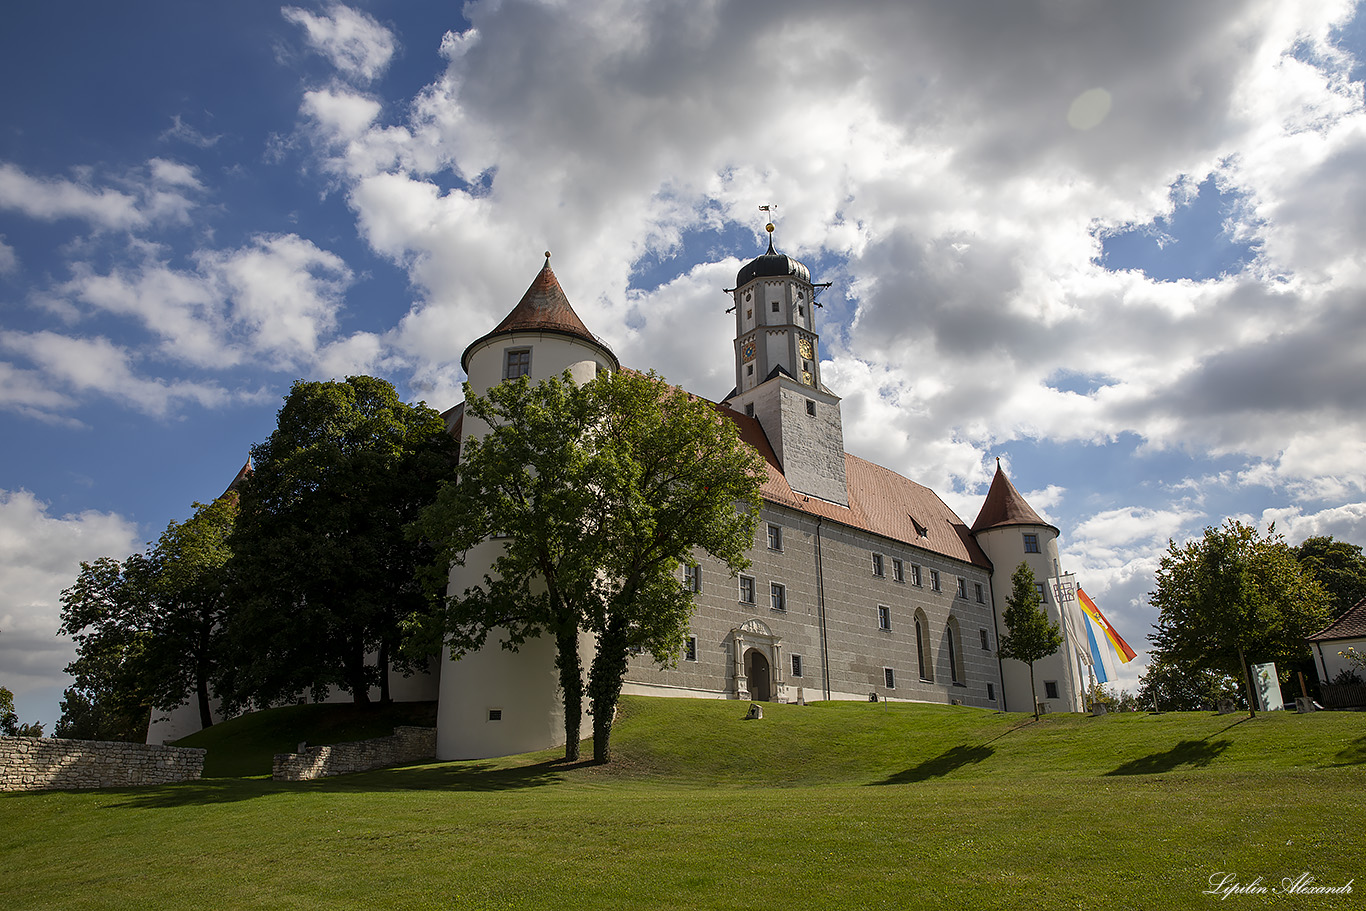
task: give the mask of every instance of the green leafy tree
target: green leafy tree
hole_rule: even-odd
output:
[[[610,726],[631,649],[641,649],[665,665],[676,660],[694,605],[677,577],[679,564],[699,548],[737,570],[747,564],[744,554],[753,539],[762,463],[712,407],[670,387],[658,376],[619,371],[578,387],[566,376],[533,384],[524,379],[497,385],[482,398],[467,391],[466,420],[479,420],[491,429],[465,444],[457,482],[446,485],[420,525],[421,533],[440,544],[439,572],[464,561],[470,548],[497,533],[497,554],[482,581],[448,597],[442,625],[427,634],[445,638],[455,656],[483,647],[491,630],[500,629],[501,645],[514,651],[530,637],[544,633],[555,637],[560,686],[565,704],[566,760],[578,760],[583,690],[578,644],[580,631],[596,632],[597,644],[588,681],[593,703],[595,759],[610,759]]]
[[[608,466],[595,485],[606,511],[601,526],[601,580],[606,590],[591,621],[598,642],[589,678],[593,717],[594,760],[609,762],[611,726],[632,649],[650,653],[659,664],[673,666],[680,652],[694,608],[692,591],[679,584],[679,565],[699,550],[722,562],[733,575],[749,565],[747,550],[753,545],[765,469],[760,455],[741,441],[734,423],[723,418],[710,404],[673,387],[654,374],[619,372],[594,383],[602,414],[593,434],[600,458]]]
[[[1152,655],[1147,668],[1140,678],[1138,698],[1141,705],[1161,711],[1183,711],[1214,710],[1223,700],[1232,700],[1236,706],[1245,708],[1246,704],[1237,680],[1225,671],[1207,666],[1179,663],[1167,655]]]
[[[1330,536],[1313,536],[1293,548],[1295,558],[1330,594],[1330,619],[1339,617],[1366,596],[1366,559],[1360,546],[1336,540]]]
[[[424,543],[405,539],[405,528],[435,495],[438,482],[454,469],[455,446],[440,415],[423,404],[405,405],[389,382],[357,375],[342,382],[296,382],[286,398],[271,438],[252,448],[253,472],[242,486],[239,516],[231,539],[234,606],[224,628],[231,657],[223,666],[219,688],[231,707],[272,704],[308,691],[319,697],[333,684],[350,693],[356,702],[369,702],[369,687],[379,685],[382,700],[388,701],[389,666],[418,669],[398,656],[402,619],[429,603],[417,580],[417,569],[432,559]]]
[[[19,722],[15,707],[13,694],[8,688],[0,687],[0,736],[18,736]]]
[[[598,577],[603,512],[595,486],[600,466],[589,442],[590,431],[598,416],[594,394],[565,377],[533,384],[525,377],[493,386],[485,396],[475,396],[467,382],[464,421],[480,421],[490,429],[463,442],[457,478],[444,484],[415,527],[419,537],[433,542],[438,552],[432,571],[435,583],[446,578],[450,565],[464,565],[469,552],[487,539],[497,539],[490,571],[477,583],[446,597],[440,614],[410,624],[419,654],[444,641],[455,659],[484,647],[490,631],[499,630],[501,648],[516,652],[527,640],[545,634],[555,639],[557,675],[565,707],[566,761],[578,761],[583,697],[583,672],[578,647],[579,632],[600,596]]]
[[[75,681],[62,695],[62,714],[53,735],[61,738],[144,742],[152,708],[151,677],[146,656],[150,635],[149,628],[151,562],[143,555],[136,553],[123,562],[107,557],[83,563],[76,582],[62,593],[62,622],[59,632],[70,636],[76,643],[77,658],[64,669]]]
[[[1238,680],[1251,715],[1256,716],[1248,661],[1276,661],[1281,668],[1301,659],[1308,652],[1304,638],[1329,622],[1328,593],[1296,559],[1292,550],[1272,526],[1264,536],[1256,528],[1231,519],[1218,528],[1206,527],[1203,537],[1179,546],[1172,541],[1160,563],[1150,603],[1160,611],[1153,639],[1152,657],[1180,667],[1214,669]]]
[[[1024,662],[1029,666],[1032,696],[1034,703],[1034,718],[1038,719],[1038,701],[1034,673],[1034,663],[1057,652],[1063,642],[1059,626],[1049,620],[1043,609],[1034,574],[1028,565],[1022,561],[1012,575],[1012,590],[1007,599],[1007,609],[1002,617],[1008,632],[1000,639],[998,651],[1000,657]]]

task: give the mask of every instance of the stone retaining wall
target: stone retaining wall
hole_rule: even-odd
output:
[[[301,781],[435,759],[436,751],[436,728],[397,726],[392,736],[363,741],[310,747],[299,753],[278,754],[274,755],[272,776],[274,780]]]
[[[156,785],[201,778],[206,751],[199,749],[117,742],[19,737],[0,737],[0,791],[120,787]]]

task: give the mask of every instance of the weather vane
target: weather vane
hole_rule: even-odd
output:
[[[769,213],[771,218],[778,207],[775,203],[768,205],[760,205],[759,210],[763,212]],[[771,220],[766,224],[765,229],[771,236],[775,230],[775,225]]]

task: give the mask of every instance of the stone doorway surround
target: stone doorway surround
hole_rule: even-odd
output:
[[[734,682],[733,697],[740,700],[756,701],[756,693],[763,692],[756,686],[751,686],[746,669],[746,654],[752,650],[767,662],[769,675],[768,701],[787,702],[787,689],[782,672],[782,642],[780,637],[776,636],[768,625],[758,618],[751,618],[731,631]]]

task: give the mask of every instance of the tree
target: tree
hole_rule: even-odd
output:
[[[1307,539],[1293,549],[1295,558],[1330,594],[1330,620],[1339,617],[1366,596],[1366,559],[1360,546],[1336,540],[1330,536],[1314,536]]]
[[[405,405],[389,382],[357,375],[342,382],[295,382],[279,413],[277,427],[268,440],[252,448],[253,471],[242,486],[239,516],[231,539],[234,606],[224,628],[231,654],[218,681],[229,706],[267,705],[310,692],[319,698],[333,684],[350,693],[357,703],[369,702],[369,687],[378,684],[382,701],[388,701],[388,668],[417,669],[398,655],[402,619],[427,605],[416,571],[432,557],[423,542],[406,540],[404,530],[435,495],[438,482],[454,469],[455,446],[440,415],[423,404]]]
[[[1179,667],[1217,670],[1237,679],[1251,715],[1255,714],[1248,661],[1254,659],[1275,661],[1284,666],[1303,657],[1308,650],[1304,639],[1329,621],[1327,592],[1297,560],[1285,540],[1270,527],[1264,536],[1254,527],[1229,518],[1220,528],[1206,527],[1203,537],[1178,545],[1172,542],[1161,560],[1149,602],[1160,611],[1153,637],[1152,657]]]
[[[1138,698],[1142,705],[1161,711],[1183,711],[1214,710],[1223,700],[1232,700],[1236,706],[1246,707],[1237,680],[1224,671],[1209,667],[1178,662],[1166,655],[1152,655],[1146,670],[1140,678]]]
[[[467,389],[466,418],[482,421],[490,431],[465,443],[457,481],[444,487],[436,503],[424,513],[420,532],[440,544],[439,572],[466,559],[467,550],[496,533],[501,546],[482,582],[448,597],[441,630],[455,657],[484,646],[490,630],[501,628],[501,646],[515,650],[530,637],[546,633],[555,637],[560,686],[565,704],[567,761],[578,760],[583,689],[578,643],[580,631],[596,633],[597,645],[589,678],[593,704],[595,759],[608,760],[610,728],[630,649],[642,649],[666,665],[676,660],[692,611],[691,594],[679,584],[678,567],[696,548],[715,555],[735,571],[747,564],[744,553],[753,540],[762,463],[712,407],[673,388],[657,376],[618,371],[577,387],[567,375],[532,385],[527,379],[502,383],[480,398]]]
[[[123,563],[108,557],[82,563],[76,583],[62,592],[62,622],[59,632],[70,636],[76,643],[77,658],[64,669],[76,680],[62,695],[62,714],[53,735],[61,738],[144,742],[153,704],[146,655],[149,637],[147,593],[151,562],[142,554],[134,554]]]
[[[734,423],[721,417],[712,406],[651,375],[623,371],[598,381],[596,390],[603,401],[601,423],[595,426],[595,440],[611,469],[600,476],[596,487],[607,510],[602,523],[602,577],[606,590],[591,621],[598,643],[590,674],[595,762],[609,762],[611,726],[632,649],[648,651],[660,665],[673,666],[680,652],[694,607],[692,590],[679,584],[679,566],[699,550],[724,563],[733,575],[750,565],[746,553],[753,543],[765,470],[760,455],[741,441]]]
[[[18,736],[19,722],[15,707],[13,694],[8,688],[0,687],[0,736]]]
[[[1028,664],[1031,682],[1031,695],[1035,704],[1034,718],[1038,719],[1038,703],[1034,674],[1034,662],[1057,652],[1063,642],[1058,624],[1051,622],[1042,608],[1042,603],[1034,574],[1028,565],[1022,561],[1012,575],[1012,592],[1007,598],[1007,608],[1003,617],[1008,633],[999,640],[998,655],[1002,658],[1018,660]]]

